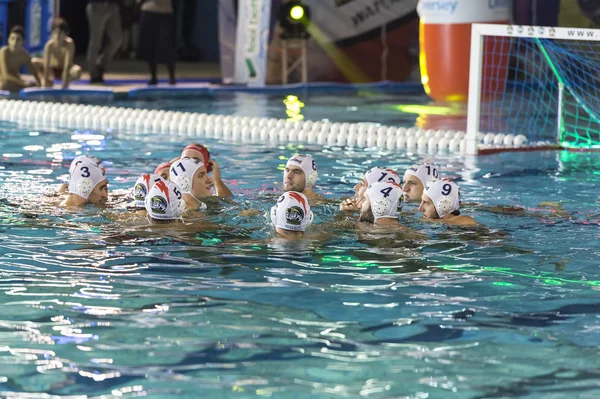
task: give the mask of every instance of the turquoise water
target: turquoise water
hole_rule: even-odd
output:
[[[125,196],[140,174],[175,156],[192,139],[151,134],[126,137],[113,133],[60,129],[38,130],[0,122],[0,364],[0,397],[38,398],[42,392],[57,397],[146,397],[401,398],[554,398],[597,397],[600,299],[598,182],[599,154],[556,152],[510,153],[475,158],[308,145],[303,147],[206,141],[235,197],[235,201],[213,203],[204,223],[186,228],[153,228],[127,215]],[[426,224],[409,207],[401,222],[425,235],[419,239],[336,221],[338,201],[349,195],[359,176],[372,166],[383,165],[402,171],[413,162],[434,158],[445,175],[456,179],[463,191],[464,213],[474,216],[484,226],[469,229]],[[305,241],[287,243],[275,240],[265,214],[276,198],[282,178],[281,165],[296,151],[312,153],[320,167],[317,191],[333,201],[314,207],[315,223]],[[99,211],[91,207],[76,214],[57,209],[52,194],[77,151],[98,155],[108,167],[113,208]],[[331,113],[331,120],[375,120],[413,126],[416,115],[388,111],[372,116],[378,100],[341,96],[335,102],[307,103],[305,116],[315,118]],[[262,108],[254,101],[221,111],[282,117],[281,103],[264,96]],[[119,104],[205,112],[216,104],[201,100]],[[502,214],[489,211],[492,205],[519,205],[528,211]],[[537,205],[544,201],[561,202],[563,211],[553,213]],[[240,210],[259,209],[259,216],[241,217]],[[393,101],[385,94],[379,104]]]
[[[138,100],[116,101],[117,105],[169,110],[231,115],[286,118],[300,114],[308,120],[324,120],[350,122],[372,122],[396,124],[400,126],[413,126],[418,119],[423,119],[426,124],[428,119],[439,119],[439,117],[419,113],[419,108],[411,109],[412,113],[399,112],[398,106],[412,105],[421,106],[429,105],[429,100],[421,94],[416,94],[406,90],[390,91],[329,91],[324,90],[298,90],[287,93],[274,93],[268,94],[236,92],[218,92],[201,97],[177,98],[179,97],[142,98]],[[466,129],[465,109],[459,107],[453,112],[461,115],[458,124],[465,125],[459,128]],[[448,112],[446,104],[432,104],[440,112]],[[288,96],[293,96],[290,102]],[[285,114],[291,111],[293,115]],[[443,118],[447,124],[448,118]]]

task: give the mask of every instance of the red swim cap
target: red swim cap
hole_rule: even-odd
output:
[[[213,164],[209,163],[210,157],[210,153],[207,149],[207,148],[202,145],[198,144],[191,144],[187,146],[186,146],[182,152],[186,150],[192,150],[197,151],[201,153],[204,161],[204,165],[206,168],[207,172],[211,172],[213,168]]]
[[[169,169],[171,166],[171,162],[164,162],[160,164],[159,164],[156,169],[155,168],[154,174],[160,174],[161,171],[166,168],[167,169]]]

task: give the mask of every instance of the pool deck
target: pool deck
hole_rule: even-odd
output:
[[[219,85],[221,77],[218,63],[189,62],[177,62],[176,67],[176,74],[177,84],[173,86],[168,84],[168,75],[166,69],[163,65],[159,65],[158,71],[159,85],[150,87],[147,83],[150,78],[147,63],[135,60],[115,60],[110,69],[104,76],[105,84],[90,84],[90,75],[84,71],[80,80],[71,83],[69,89],[74,90],[96,90],[100,91],[111,90],[118,96],[126,95],[133,90],[151,88],[175,88],[200,89]],[[34,80],[32,75],[23,75],[24,80]],[[76,58],[76,63],[84,63],[84,59]]]
[[[193,62],[178,62],[176,66],[176,73],[177,85],[168,85],[168,75],[165,66],[159,64],[158,73],[159,84],[152,86],[148,85],[149,78],[148,65],[142,61],[129,60],[116,60],[104,77],[104,84],[90,84],[89,74],[85,71],[80,80],[71,83],[68,90],[62,90],[57,84],[52,88],[41,88],[37,87],[25,89],[18,93],[12,93],[0,91],[0,97],[11,98],[22,98],[50,100],[54,97],[71,96],[79,98],[90,97],[117,98],[121,99],[130,98],[188,95],[200,95],[220,91],[235,91],[285,93],[290,94],[293,90],[302,89],[319,89],[328,92],[334,89],[339,90],[385,90],[390,89],[401,90],[407,93],[416,94],[423,94],[423,85],[418,81],[393,82],[387,81],[352,84],[348,83],[326,82],[292,83],[284,85],[270,85],[259,87],[255,87],[242,84],[222,84],[219,63]],[[23,75],[24,79],[31,81],[35,79],[30,75]],[[86,61],[76,57],[75,63],[82,64]]]

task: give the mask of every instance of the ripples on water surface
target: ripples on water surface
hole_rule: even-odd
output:
[[[539,153],[494,155],[472,160],[451,156],[435,157],[445,174],[458,180],[468,212],[489,228],[464,229],[422,224],[416,215],[407,214],[402,221],[427,235],[420,241],[392,233],[357,230],[346,225],[319,227],[334,220],[338,202],[315,207],[317,238],[291,243],[273,241],[266,216],[281,182],[281,165],[297,150],[313,152],[320,167],[319,191],[336,200],[348,195],[360,175],[370,166],[385,165],[402,170],[424,155],[314,146],[238,145],[207,141],[236,197],[236,204],[216,203],[206,220],[223,226],[218,230],[151,228],[137,221],[113,222],[124,210],[96,212],[92,207],[74,215],[40,203],[64,175],[77,150],[96,154],[107,163],[111,189],[123,194],[131,188],[140,173],[152,171],[159,162],[172,158],[189,139],[147,135],[126,139],[103,132],[90,132],[75,137],[68,131],[30,133],[27,128],[6,124],[0,126],[3,157],[0,164],[0,338],[0,396],[26,398],[51,397],[240,397],[498,398],[503,397],[590,398],[600,396],[598,360],[600,302],[597,241],[599,235],[598,154]],[[519,205],[530,209],[531,215],[488,213],[478,205]],[[563,202],[565,217],[536,209],[542,201]],[[250,219],[238,215],[239,210],[258,208],[262,215]]]

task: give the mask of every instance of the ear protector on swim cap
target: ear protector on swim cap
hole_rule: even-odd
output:
[[[78,195],[87,200],[97,184],[106,179],[104,172],[104,170],[93,161],[87,160],[82,160],[74,166],[70,176],[68,187],[69,193]]]
[[[170,170],[170,180],[176,183],[184,194],[188,194],[192,192],[193,178],[194,175],[198,169],[205,165],[197,159],[185,157],[173,163]]]
[[[80,155],[73,159],[70,165],[69,170],[69,172],[70,176],[77,165],[84,162],[93,164],[101,168],[101,169],[105,169],[100,159],[94,156],[88,155]]]
[[[294,231],[305,231],[310,225],[313,219],[313,215],[307,198],[304,194],[297,192],[291,191],[285,193],[279,197],[277,204],[271,208],[271,220],[274,226],[287,230]]]
[[[156,169],[155,168],[154,174],[158,175],[165,169],[170,169],[170,168],[172,164],[171,162],[164,162],[160,164],[159,164]]]
[[[411,175],[415,176],[420,180],[423,185],[424,189],[426,189],[434,183],[439,180],[439,171],[436,165],[428,162],[421,164],[415,164],[411,166],[406,170],[405,175]]]
[[[450,213],[460,209],[460,194],[458,185],[449,179],[443,179],[435,183],[424,192],[432,201],[440,218],[442,218]]]
[[[401,179],[399,175],[393,170],[388,168],[384,168],[374,167],[365,173],[365,178],[367,182],[367,185],[371,185],[375,183],[382,182],[392,182],[401,185]]]
[[[182,152],[182,157],[185,150],[192,150],[200,152],[202,155],[203,161],[205,166],[207,170],[207,172],[211,172],[213,168],[213,165],[209,162],[210,158],[210,153],[207,148],[202,145],[198,144],[191,144],[187,146],[186,146]]]
[[[402,196],[402,189],[398,184],[391,182],[378,182],[368,186],[366,193],[369,199],[372,212],[375,220],[382,218],[398,218],[400,210],[400,200]]]
[[[175,220],[181,217],[185,210],[186,206],[185,202],[182,197],[182,193],[180,187],[172,181],[166,181],[162,178],[152,186],[145,198],[145,207],[150,217],[159,220]]]
[[[134,187],[133,198],[134,196],[135,207],[139,209],[145,209],[145,199],[149,190],[153,185],[159,181],[165,181],[162,177],[157,174],[144,174],[138,178]]]
[[[289,159],[286,164],[286,168],[291,165],[299,167],[304,171],[305,177],[305,189],[310,188],[315,185],[318,178],[317,166],[314,160],[311,155],[305,154],[304,155],[296,154]]]

